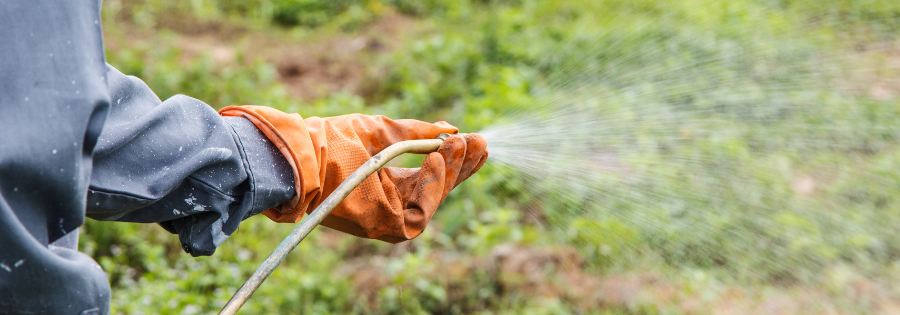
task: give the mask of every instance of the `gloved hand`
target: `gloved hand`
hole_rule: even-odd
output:
[[[371,157],[392,144],[405,140],[432,139],[443,133],[457,134],[458,129],[444,122],[430,123],[414,120],[392,120],[383,116],[371,116],[356,114],[326,118],[312,117],[304,120],[297,114],[287,114],[265,106],[229,106],[218,112],[224,116],[242,116],[254,123],[281,151],[292,165],[298,195],[293,200],[276,208],[266,210],[264,214],[275,222],[299,222],[303,215],[312,211],[342,182],[354,171]],[[361,237],[372,238],[394,243],[414,238],[422,232],[438,206],[452,189],[479,169],[487,159],[486,142],[479,134],[469,134],[464,136],[454,135],[447,139],[437,151],[427,155],[421,168],[410,169],[386,167],[369,176],[323,220],[322,225]]]

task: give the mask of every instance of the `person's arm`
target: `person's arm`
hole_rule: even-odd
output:
[[[170,232],[178,234],[184,250],[194,256],[209,255],[236,230],[242,220],[289,200],[296,195],[290,166],[278,150],[252,123],[242,117],[222,117],[208,105],[196,99],[180,95],[161,101],[144,82],[134,76],[127,76],[108,65],[108,78],[111,104],[107,121],[94,151],[94,166],[88,195],[87,216],[99,220],[157,223]]]
[[[284,113],[265,106],[228,106],[219,112],[225,116],[245,117],[254,123],[281,151],[291,164],[298,194],[290,201],[263,213],[275,222],[299,222],[305,213],[311,212],[345,180],[351,173],[384,148],[401,141],[420,139],[432,139],[443,133],[455,134],[444,141],[437,151],[427,154],[421,168],[402,168],[386,167],[369,176],[356,188],[322,221],[322,225],[357,236],[395,243],[415,238],[423,231],[439,205],[448,195],[451,190],[480,169],[487,159],[487,143],[482,136],[475,134],[457,135],[458,129],[446,122],[430,123],[409,119],[394,120],[387,117],[356,114],[322,118],[318,117],[303,118],[297,114]]]
[[[381,149],[397,141],[433,138],[442,133],[456,133],[459,129],[443,122],[433,124],[415,120],[393,120],[383,116],[351,115],[325,118],[313,117],[304,119],[297,114],[289,114],[264,106],[228,106],[218,113],[199,100],[180,95],[161,102],[143,82],[109,67],[108,78],[111,95],[110,114],[94,153],[94,166],[88,198],[87,216],[101,220],[158,223],[169,231],[178,234],[185,251],[195,256],[209,255],[236,230],[242,220],[261,212],[276,222],[297,222],[330,194],[349,174]],[[420,169],[386,168],[372,175],[328,216],[321,224],[354,235],[397,243],[418,236],[450,190],[477,171],[487,158],[486,143],[479,135],[453,136],[436,152],[429,155]]]

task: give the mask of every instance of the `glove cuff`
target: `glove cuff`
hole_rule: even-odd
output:
[[[291,167],[297,193],[294,198],[287,202],[262,212],[273,221],[294,223],[299,222],[309,204],[320,190],[318,168],[318,162],[314,154],[300,154],[310,152],[315,152],[313,142],[300,114],[288,114],[269,107],[261,106],[247,105],[243,106],[227,106],[219,111],[220,116],[233,116],[244,117],[254,124],[279,150],[286,158]],[[303,209],[296,212],[295,209]]]

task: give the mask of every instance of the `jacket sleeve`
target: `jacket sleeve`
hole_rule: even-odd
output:
[[[198,100],[179,94],[162,102],[139,78],[124,75],[113,67],[107,65],[110,96],[110,111],[94,152],[93,160],[94,166],[88,194],[87,216],[98,220],[157,223],[170,232],[178,234],[184,250],[194,256],[209,255],[236,230],[242,220],[292,199],[296,194],[290,165],[279,151],[254,125],[244,118],[219,116],[214,109]]]

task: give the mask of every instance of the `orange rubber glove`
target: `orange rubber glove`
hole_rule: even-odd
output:
[[[266,210],[264,214],[274,221],[295,223],[300,221],[304,214],[312,211],[345,179],[372,156],[388,146],[399,141],[419,139],[432,139],[443,133],[457,134],[458,129],[444,122],[428,123],[416,120],[392,120],[386,117],[356,114],[325,118],[313,117],[303,120],[299,114],[287,114],[265,106],[228,106],[218,112],[224,116],[240,116],[249,119],[279,148],[292,166],[298,195],[292,200],[278,207]],[[361,237],[372,238],[394,243],[414,238],[422,232],[438,206],[453,188],[479,169],[487,159],[486,142],[479,134],[469,134],[464,136],[454,135],[447,139],[437,151],[427,155],[421,168],[411,169],[386,167],[368,177],[323,220],[322,224],[331,228]]]

